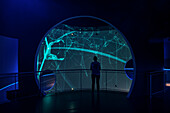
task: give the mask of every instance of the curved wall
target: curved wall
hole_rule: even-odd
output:
[[[114,27],[107,23],[107,26],[89,27],[91,26],[82,27],[72,26],[65,24],[61,22],[49,30],[49,31],[44,37],[40,43],[39,47],[37,51],[35,66],[36,71],[59,70],[66,70],[83,69],[80,76],[80,71],[76,71],[73,73],[68,73],[64,71],[60,72],[56,71],[43,74],[41,79],[43,87],[42,87],[44,92],[47,93],[55,90],[59,91],[72,90],[80,89],[80,86],[84,89],[91,89],[91,72],[89,71],[90,65],[93,60],[94,55],[98,56],[98,61],[100,62],[102,69],[120,70],[124,70],[125,65],[130,59],[134,59],[132,51],[129,46],[124,36]],[[100,85],[101,89],[105,89],[107,83],[107,89],[117,91],[122,91],[129,92],[132,82],[133,78],[131,79],[127,76],[125,71],[118,72],[118,71],[107,73],[107,76],[105,71],[102,71],[101,74]],[[37,83],[39,83],[40,77],[39,79],[40,74],[36,75]],[[82,78],[82,87],[80,81]],[[92,17],[90,18],[97,19]],[[74,17],[77,18],[79,17]]]

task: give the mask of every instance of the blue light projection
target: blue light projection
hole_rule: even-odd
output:
[[[170,71],[170,69],[163,68],[164,71]]]
[[[98,56],[98,61],[100,62],[102,69],[124,70],[125,63],[131,59],[132,59],[132,55],[130,49],[122,35],[115,29],[109,26],[93,27],[83,27],[71,26],[64,24],[60,24],[49,31],[42,42],[38,52],[37,59],[37,68],[36,66],[37,71],[54,70],[78,69],[89,69],[90,65],[93,60],[94,55]],[[53,72],[56,74],[55,81],[48,79],[42,82],[48,83],[49,81],[52,85],[56,84],[56,86],[50,86],[53,87],[49,90],[44,90],[45,94],[51,91],[55,88],[59,91],[62,91],[74,89],[75,90],[80,88],[80,72],[76,73],[71,73],[61,72],[57,73]],[[125,72],[121,73],[108,73],[107,78],[108,79],[107,83],[107,87],[113,90],[115,89],[119,90],[123,90],[127,92],[129,91],[132,81],[132,80],[127,77]],[[82,87],[85,89],[91,89],[91,75],[89,70],[83,70],[82,75],[84,82]],[[105,88],[106,80],[105,75],[101,72],[101,88]],[[40,80],[39,75],[36,75],[38,81]],[[46,77],[52,74],[45,74]],[[129,69],[132,70],[134,69]]]
[[[14,83],[13,83],[1,88],[0,91],[1,91],[8,88],[12,86],[14,86],[18,84],[18,82]],[[18,86],[17,85],[17,87],[18,87]]]

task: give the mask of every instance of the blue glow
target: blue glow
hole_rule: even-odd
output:
[[[134,70],[134,68],[124,68],[124,70]]]
[[[95,28],[90,27],[88,28],[83,28],[79,29],[74,26],[69,26],[64,24],[63,23],[68,20],[76,18],[80,18],[78,17],[74,17],[65,20],[56,25],[47,32],[40,44],[37,51],[35,61],[38,64],[36,68],[35,66],[36,71],[41,71],[49,69],[49,70],[53,70],[78,69],[88,69],[93,56],[95,55],[100,59],[98,59],[102,66],[102,69],[108,69],[122,70],[135,71],[135,63],[132,64],[134,64],[134,68],[124,68],[124,63],[126,63],[129,59],[133,59],[135,62],[133,53],[130,47],[129,46],[128,42],[122,34],[113,26],[109,23],[107,22],[113,29],[105,30],[104,31],[100,29],[94,30]],[[57,85],[57,89],[61,89],[61,91],[63,91],[69,87],[73,88],[71,85],[75,86],[74,89],[79,88],[78,84],[75,81],[80,79],[75,78],[73,78],[77,76],[75,73],[76,76],[70,76],[70,74],[64,73],[60,73],[57,79],[56,78]],[[122,76],[126,78],[127,82],[129,82],[129,84],[124,84],[124,82],[121,83],[128,86],[124,87],[120,87],[130,89],[128,96],[129,95],[130,95],[132,88],[130,88],[132,82],[128,77],[124,76]],[[82,80],[86,79],[89,79],[88,74],[90,74],[86,71],[82,71],[83,78],[85,74],[87,76]],[[83,87],[89,88],[89,83],[84,82]],[[112,82],[118,81],[116,80],[118,79],[122,80],[121,79],[116,77],[115,81],[113,80]],[[86,16],[91,18],[95,18],[96,17]],[[55,89],[51,88],[50,90],[52,91]],[[63,26],[58,26],[61,24],[63,24]],[[70,33],[70,31],[74,32],[75,33]],[[36,79],[40,77],[36,76]],[[113,78],[113,76],[110,76],[110,78]],[[51,76],[49,75],[43,75],[46,76]],[[106,22],[102,20],[98,19],[104,22]],[[64,28],[67,27],[67,29]],[[39,78],[37,81],[38,82]],[[134,80],[133,83],[134,85]]]
[[[18,82],[14,83],[13,83],[6,86],[0,89],[1,92],[3,90],[16,84],[18,84]]]
[[[52,76],[53,75],[54,76],[56,74],[53,73],[48,74],[42,75],[42,77],[48,76]]]
[[[86,49],[82,48],[78,48],[66,47],[54,47],[51,49],[60,49],[73,50],[81,51],[86,52],[92,53],[104,56],[110,58],[114,59],[123,63],[126,63],[126,61],[124,60],[109,54],[97,51]]]
[[[164,71],[170,71],[170,69],[163,68]]]
[[[72,32],[67,33],[59,37],[56,41],[52,42],[49,44],[48,43],[47,39],[45,36],[45,41],[47,46],[46,51],[45,53],[45,51],[44,49],[45,54],[44,52],[44,57],[42,63],[41,62],[41,66],[39,70],[40,71],[41,71],[44,65],[45,60],[47,59],[47,55],[51,52],[51,46],[55,43],[57,43],[63,40],[62,38],[66,36],[75,32],[76,31],[72,31]],[[57,60],[61,60],[59,59],[57,58]],[[63,61],[63,58],[62,59]]]

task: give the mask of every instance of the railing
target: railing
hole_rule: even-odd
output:
[[[28,96],[39,95],[39,93],[37,85],[35,82],[35,77],[34,75],[38,72],[23,72],[21,73],[4,73],[0,74],[0,103],[10,102],[11,100],[14,101],[17,99],[28,97]]]
[[[150,72],[149,81],[149,91],[150,99],[153,97],[151,96],[162,93],[164,94],[167,88],[166,89],[166,85],[167,79],[166,80],[167,75],[167,71],[156,71],[154,72]]]
[[[81,90],[91,90],[91,70],[87,69],[74,69],[70,70],[57,70],[46,72],[46,74],[40,74],[40,80],[39,80],[41,92],[42,92],[45,94],[51,93],[54,92],[54,93],[66,91]],[[130,88],[132,81],[126,75],[125,70],[116,70],[102,69],[100,72],[100,89],[103,90],[111,90],[115,91],[128,92]],[[51,89],[50,87],[47,87],[51,85]]]
[[[6,92],[11,91],[9,90],[14,90],[18,89],[18,76],[17,75],[19,74],[15,73],[12,73],[8,74],[1,74],[0,77],[0,103],[7,102],[9,101],[6,96]],[[14,97],[16,97],[16,94],[13,94]]]
[[[0,74],[0,103],[7,102],[10,100],[15,100],[22,97],[26,97],[32,95],[38,95],[41,93],[45,94],[62,92],[66,91],[85,90],[91,90],[91,70],[87,69],[70,69],[66,70],[56,70],[33,72],[16,73],[4,74]],[[100,89],[103,90],[111,90],[115,91],[128,92],[130,88],[132,81],[127,76],[125,72],[127,70],[116,70],[102,69],[100,72]],[[37,79],[37,83],[35,82],[35,78]],[[18,81],[19,78],[20,84]],[[40,88],[39,89],[39,90],[36,89]]]

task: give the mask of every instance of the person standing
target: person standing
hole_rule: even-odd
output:
[[[96,79],[97,91],[98,92],[99,92],[100,86],[99,87],[100,83],[99,85],[100,76],[100,72],[101,68],[100,64],[97,60],[97,58],[95,55],[93,59],[95,61],[91,63],[90,70],[92,70],[92,92],[94,92],[95,85],[95,81]]]

